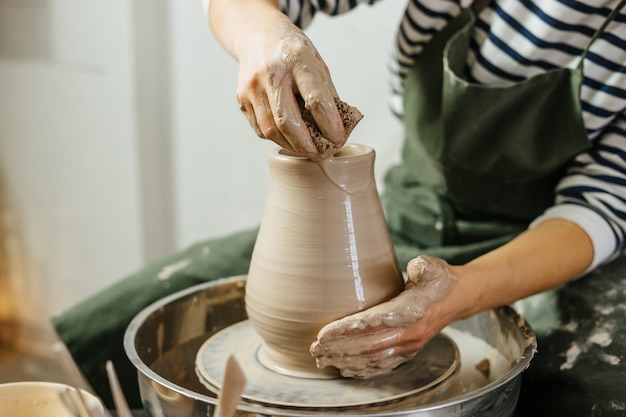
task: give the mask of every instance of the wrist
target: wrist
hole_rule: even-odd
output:
[[[525,232],[510,242],[463,265],[450,266],[450,270],[457,275],[458,279],[445,301],[446,305],[442,314],[446,314],[456,320],[468,317],[483,311],[502,306],[509,305],[523,298],[563,285],[578,275],[588,267],[593,257],[593,247],[589,238],[581,228],[569,221],[558,219],[551,219],[543,222]]]
[[[441,300],[433,305],[433,315],[439,321],[442,328],[453,322],[471,317],[473,315],[489,307],[483,307],[481,300],[486,298],[482,294],[480,286],[472,283],[471,272],[467,266],[456,266],[450,265],[449,269],[457,278],[453,285],[450,286],[448,294]]]

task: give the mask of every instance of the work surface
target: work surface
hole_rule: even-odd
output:
[[[610,264],[599,268],[588,276],[570,283],[556,290],[528,299],[515,305],[516,309],[526,317],[533,326],[538,338],[538,350],[530,366],[523,374],[522,390],[515,417],[562,416],[574,417],[605,416],[622,416],[626,414],[626,333],[626,258],[622,258]],[[134,417],[144,417],[138,409]]]
[[[538,351],[527,370],[523,374],[523,384],[516,417],[558,416],[565,415],[572,417],[607,416],[622,416],[626,414],[626,331],[626,258],[621,258],[608,265],[599,268],[588,276],[573,282],[559,289],[525,301],[514,306],[531,322],[538,337]],[[6,361],[0,361],[0,382],[20,380],[19,375],[10,375],[9,369],[21,370],[17,366],[20,361],[6,353]],[[36,375],[26,373],[22,375],[32,379],[48,379],[55,369],[51,369],[53,363],[39,361],[40,368]],[[135,417],[144,417],[144,412],[136,409]],[[32,371],[32,362],[28,361],[27,370]]]
[[[531,323],[538,337],[538,352],[523,377],[522,391],[518,406],[519,416],[621,416],[626,415],[626,259],[622,257],[610,264],[599,268],[589,275],[554,291],[520,303],[516,307]]]

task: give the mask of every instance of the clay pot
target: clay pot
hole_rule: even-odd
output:
[[[306,158],[290,155],[283,150],[277,149],[269,153],[270,182],[265,211],[252,257],[246,289],[246,311],[253,326],[264,342],[259,354],[261,362],[275,371],[294,376],[313,377],[336,377],[336,370],[318,370],[309,349],[319,330],[329,322],[392,298],[403,289],[403,280],[389,236],[374,178],[375,150],[364,145],[348,144],[332,157],[318,164]]]

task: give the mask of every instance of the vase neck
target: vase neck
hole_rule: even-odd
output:
[[[313,161],[307,158],[288,155],[279,150],[270,154],[270,162],[274,169],[281,173],[282,179],[289,182],[293,180],[303,185],[303,178],[308,178],[304,182],[313,181],[317,183],[315,187],[323,186],[319,180],[327,180],[334,187],[348,194],[354,194],[371,190],[376,188],[374,177],[374,167],[375,153],[372,148],[358,144],[350,144],[345,146],[336,154],[319,161]]]

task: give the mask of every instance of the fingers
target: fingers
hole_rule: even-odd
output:
[[[240,108],[252,128],[259,137],[271,140],[280,146],[297,154],[315,159],[322,157],[322,150],[316,144],[311,135],[311,131],[304,119],[298,99],[294,94],[290,85],[280,85],[275,88],[269,88],[247,98],[239,97]],[[315,104],[318,114],[333,111],[338,119],[343,136],[343,123],[337,108],[335,99],[331,97],[332,106]],[[337,149],[345,144],[345,139],[343,138],[333,146]],[[322,133],[322,128],[325,124],[315,121],[317,127]],[[314,117],[314,113],[307,109],[307,113]]]
[[[304,121],[300,109],[297,98],[294,94],[290,86],[281,85],[273,91],[273,98],[270,102],[271,109],[274,115],[277,127],[282,135],[286,137],[291,147],[297,154],[307,156],[315,159],[320,153],[314,142]]]
[[[247,89],[248,93],[239,93],[237,98],[240,104],[240,110],[256,134],[261,138],[271,140],[281,147],[290,151],[294,152],[294,149],[276,125],[269,101],[264,90],[260,89],[252,94],[248,92],[252,89]]]
[[[240,103],[240,110],[242,113],[244,115],[255,132],[259,137],[264,138],[264,135],[257,122],[257,117],[255,113],[254,108],[249,102]]]
[[[262,97],[254,97],[251,101],[240,100],[240,109],[257,135],[262,138],[270,140],[285,149],[295,154],[316,159],[320,156],[320,151],[316,146],[302,117],[297,99],[292,92],[284,88],[279,88],[275,91],[267,91],[273,97],[267,98],[265,90]]]
[[[255,132],[259,137],[271,140],[280,146],[297,154],[315,159],[321,159],[329,154],[329,148],[333,153],[345,143],[347,135],[362,116],[355,108],[345,105],[350,111],[339,109],[340,103],[345,104],[339,100],[327,67],[313,45],[303,32],[290,22],[280,21],[277,35],[260,39],[260,44],[263,48],[249,48],[240,61],[239,84],[237,97],[242,112]],[[346,117],[352,122],[350,130],[344,125]],[[303,110],[306,115],[306,121],[303,116]]]
[[[427,329],[414,328],[409,331],[407,326],[389,327],[390,323],[398,323],[397,320],[388,320],[389,317],[365,315],[358,313],[325,326],[318,334],[318,340],[312,343],[310,350],[311,354],[315,357],[318,368],[333,366],[339,369],[343,376],[350,377],[367,378],[388,373],[396,367],[412,358],[435,333]]]
[[[298,66],[294,71],[294,78],[298,89],[304,102],[304,106],[310,113],[316,125],[323,137],[331,141],[337,149],[344,145],[347,136],[343,118],[337,106],[337,96],[329,74],[325,73],[325,64],[320,71],[305,71]]]
[[[398,328],[383,328],[378,331],[348,335],[343,334],[336,337],[332,337],[327,334],[322,336],[311,345],[310,353],[316,356],[329,356],[333,355],[342,356],[346,355],[349,356],[362,354],[365,352],[375,352],[379,350],[384,350],[386,347],[401,343],[402,329]]]
[[[324,351],[324,353],[316,356],[316,363],[318,368],[323,368],[328,366],[332,366],[338,368],[342,376],[349,377],[368,378],[389,373],[398,366],[407,361],[412,359],[425,343],[425,341],[415,342],[410,340],[405,343],[400,343],[396,344],[395,341],[403,339],[402,338],[400,329],[395,329],[394,334],[388,337],[386,342],[378,349],[371,351],[362,351],[357,347],[359,346],[363,349],[367,342],[357,341],[356,347],[352,340],[343,347],[352,346],[352,349],[347,349],[341,354],[335,351],[329,345],[321,349],[318,342],[314,342],[311,348],[312,352],[317,352]],[[372,344],[372,346],[377,346],[378,342]]]
[[[425,309],[430,303],[430,299],[424,297],[419,290],[414,291],[409,289],[404,291],[389,301],[379,304],[368,309],[340,319],[330,323],[322,328],[318,334],[318,340],[324,343],[334,339],[339,340],[371,333],[377,333],[384,329],[397,329],[412,325],[424,315]]]
[[[277,87],[259,88],[255,90],[249,87],[241,90],[243,91],[236,96],[240,104],[240,109],[250,125],[259,137],[273,141],[279,146],[296,154],[317,159],[320,153],[311,136],[303,119],[297,99],[290,86],[277,85]]]
[[[318,334],[318,339],[323,343],[335,339],[345,339],[356,335],[357,336],[370,333],[376,333],[381,330],[385,329],[388,325],[383,314],[368,310],[367,313],[358,313],[342,318],[327,325],[320,330]]]
[[[338,96],[327,67],[325,63],[313,44],[302,31],[290,31],[288,26],[282,26],[281,30],[283,34],[283,42],[285,53],[281,55],[281,59],[285,66],[290,69],[294,85],[292,91],[298,93],[304,102],[304,106],[310,113],[320,131],[324,137],[334,143],[336,148],[343,146],[346,138],[346,134],[342,118],[336,104],[335,100]]]
[[[407,265],[407,274],[409,279],[413,282],[417,284],[425,282],[430,282],[437,280],[445,279],[446,275],[453,275],[449,268],[448,263],[442,259],[426,255],[421,255],[409,261]]]
[[[339,369],[342,376],[356,378],[371,378],[377,376],[388,374],[398,366],[410,360],[416,355],[415,351],[406,355],[401,355],[392,349],[386,351],[378,352],[372,355],[352,356],[328,357],[320,357],[316,359],[317,365],[320,369],[329,366],[333,366]]]

